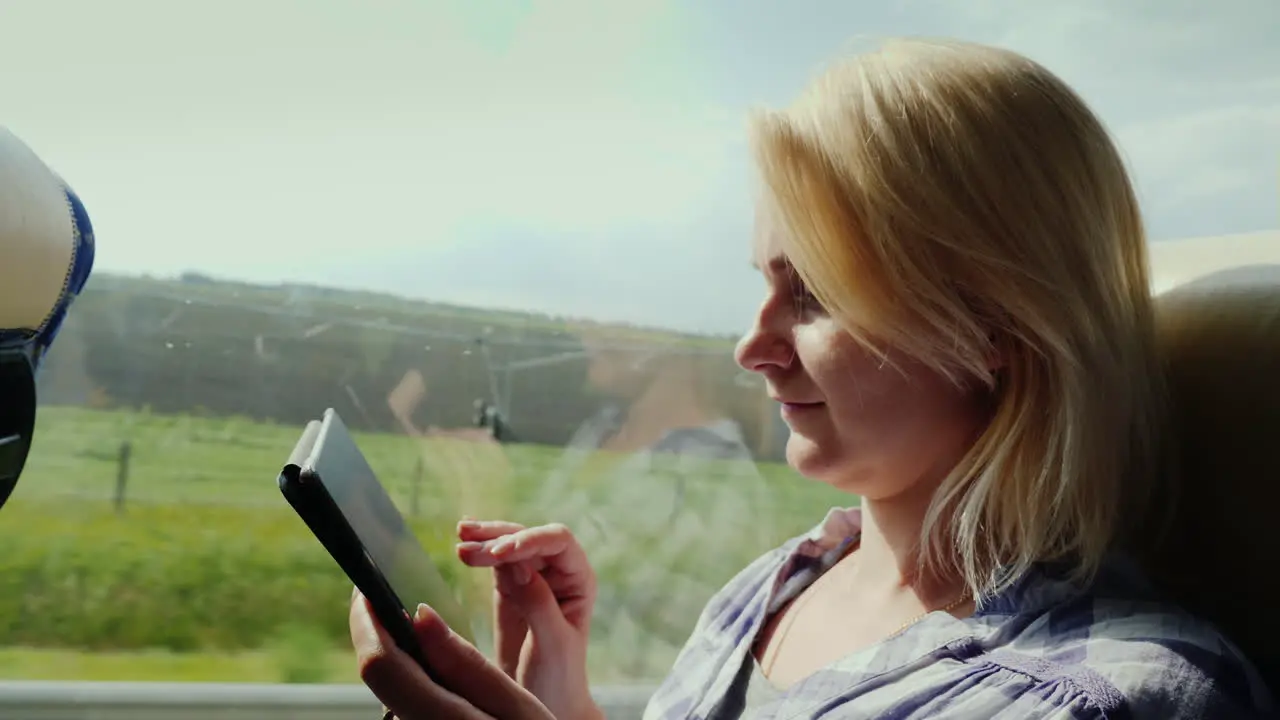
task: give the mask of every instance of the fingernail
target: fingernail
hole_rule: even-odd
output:
[[[456,548],[461,551],[475,551],[483,548],[483,543],[474,541],[464,541],[456,544]]]
[[[414,617],[415,621],[421,621],[425,619],[429,611],[428,605],[420,603],[416,609]]]
[[[495,555],[505,554],[515,547],[515,539],[508,537],[496,541],[490,548],[490,552]]]

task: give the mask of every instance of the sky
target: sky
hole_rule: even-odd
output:
[[[753,176],[745,142],[745,115],[752,107],[786,104],[822,63],[865,42],[898,35],[946,36],[1007,46],[1043,63],[1078,89],[1117,137],[1133,172],[1154,241],[1280,228],[1280,3],[1273,0],[1076,0],[1064,3],[989,0],[227,0],[0,0],[0,119],[76,189],[89,209],[98,238],[98,268],[170,276],[189,270],[257,282],[297,281],[384,291],[420,298],[705,331],[737,332],[746,326],[763,286],[748,265]]]

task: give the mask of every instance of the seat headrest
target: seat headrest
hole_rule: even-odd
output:
[[[1280,266],[1277,262],[1214,272],[1157,297],[1159,339],[1172,394],[1175,451],[1180,466],[1171,502],[1177,503],[1169,535],[1156,556],[1156,578],[1189,609],[1216,623],[1258,665],[1271,689],[1280,688],[1280,614],[1277,609],[1275,569],[1280,553]]]
[[[84,208],[76,194],[13,134],[0,127],[0,506],[5,503],[22,473],[32,443],[36,412],[36,371],[62,326],[67,310],[88,279],[95,255],[93,231]]]
[[[91,271],[95,252],[93,230],[80,199],[32,150],[6,129],[0,127],[0,350],[21,349],[37,364],[56,336],[70,304],[82,289]]]

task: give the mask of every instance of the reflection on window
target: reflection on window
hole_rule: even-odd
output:
[[[273,477],[306,421],[333,406],[353,429],[375,469],[483,628],[488,625],[492,592],[489,576],[453,560],[453,524],[464,514],[534,523],[565,521],[581,537],[600,576],[600,598],[593,624],[592,671],[596,683],[653,679],[664,673],[710,595],[754,557],[808,526],[837,498],[817,484],[788,482],[776,410],[730,358],[733,339],[557,320],[314,288],[230,283],[192,274],[170,281],[103,274],[82,297],[40,380],[43,401],[37,447],[0,532],[11,590],[0,595],[8,606],[3,644],[25,676],[92,678],[353,681],[345,622],[349,583],[279,496]]]

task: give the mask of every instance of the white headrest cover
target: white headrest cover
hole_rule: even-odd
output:
[[[8,130],[0,127],[0,346],[33,344],[39,353],[51,342],[71,301],[86,281],[94,256],[92,231],[83,207],[69,187],[29,148]]]

